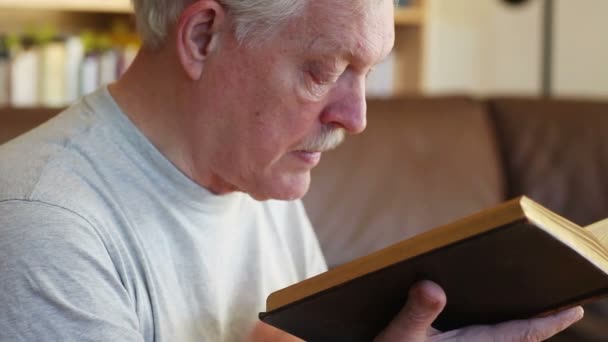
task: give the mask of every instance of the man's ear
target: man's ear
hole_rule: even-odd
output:
[[[216,47],[220,32],[226,24],[224,8],[215,0],[198,0],[186,8],[183,12],[176,26],[176,36],[177,52],[181,63],[184,70],[189,77],[194,80],[198,80],[201,76],[206,58],[209,54]]]

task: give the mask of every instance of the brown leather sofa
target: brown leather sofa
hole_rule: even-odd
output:
[[[368,127],[363,134],[349,139],[339,149],[325,154],[321,163],[314,171],[311,189],[304,199],[330,268],[436,226],[449,222],[518,195],[525,194],[583,226],[608,216],[608,158],[608,103],[583,101],[530,99],[493,99],[484,101],[456,98],[410,98],[388,101],[369,101],[368,106]],[[551,341],[608,341],[608,302],[586,306],[587,317],[573,329]]]
[[[494,99],[482,101],[462,97],[412,98],[368,102],[368,128],[363,134],[349,138],[339,149],[325,154],[321,163],[313,172],[313,181],[305,202],[329,265],[335,266],[436,226],[451,221],[521,194],[525,194],[583,226],[608,216],[608,164],[608,102],[530,99]],[[551,341],[608,341],[608,300],[586,307],[586,319]],[[17,113],[0,110],[0,143],[42,122],[56,111],[22,110]]]

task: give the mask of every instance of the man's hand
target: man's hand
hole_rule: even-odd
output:
[[[525,320],[507,322],[491,326],[473,326],[442,333],[434,329],[430,326],[446,305],[446,296],[443,290],[436,284],[429,281],[422,281],[412,287],[409,293],[408,301],[403,309],[382,333],[376,338],[374,342],[420,342],[451,341],[483,342],[488,341],[530,342],[543,341],[563,330],[583,317],[583,311],[581,307],[572,308],[550,316]]]
[[[250,333],[246,342],[304,342],[304,341],[296,337],[260,321],[258,321]]]

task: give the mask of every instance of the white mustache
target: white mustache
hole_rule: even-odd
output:
[[[335,148],[341,144],[344,140],[346,135],[345,130],[341,128],[329,125],[323,125],[320,133],[308,139],[300,146],[299,150],[306,151],[318,152],[322,152],[330,150]]]

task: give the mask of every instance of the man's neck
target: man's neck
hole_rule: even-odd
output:
[[[184,127],[181,127],[183,112],[180,102],[180,73],[175,66],[159,63],[163,60],[173,60],[162,56],[168,51],[153,51],[142,49],[126,73],[115,83],[108,87],[110,93],[121,109],[135,125],[152,143],[162,154],[184,173],[191,178],[195,178],[192,171],[191,154],[184,132]]]
[[[165,56],[173,52],[169,49],[161,49],[161,51],[153,51],[142,49],[128,70],[119,81],[109,86],[110,93],[124,113],[161,153],[183,173],[195,182],[216,194],[224,194],[238,190],[232,185],[211,170],[212,163],[204,163],[213,151],[205,151],[206,147],[214,145],[201,142],[201,137],[213,140],[213,131],[201,132],[201,129],[210,129],[211,125],[198,124],[194,133],[192,127],[192,113],[196,112],[201,120],[201,108],[193,108],[188,98],[199,97],[201,92],[185,74],[179,65],[167,65],[166,61],[178,61],[178,56]],[[197,153],[197,165],[194,161],[194,153]],[[192,138],[191,134],[197,134],[197,139]]]

